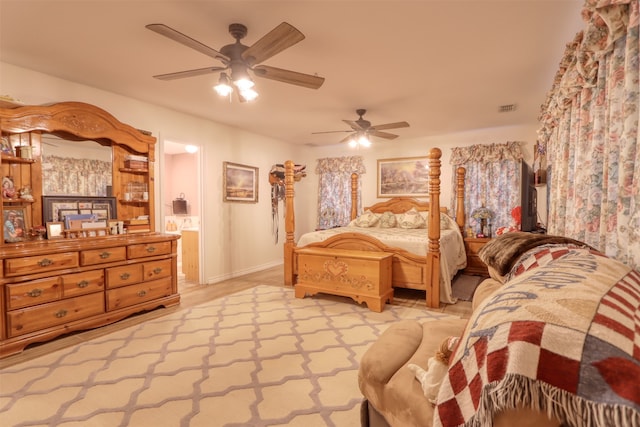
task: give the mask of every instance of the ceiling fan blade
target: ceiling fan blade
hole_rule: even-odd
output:
[[[304,39],[305,37],[301,32],[291,25],[285,22],[283,22],[265,35],[242,53],[242,57],[253,65],[260,63]]]
[[[386,139],[394,139],[398,137],[398,135],[393,134],[384,132],[380,132],[375,130],[370,130],[368,133],[373,136],[374,136]]]
[[[312,134],[318,134],[335,133],[342,133],[347,132],[351,133],[355,131],[352,130],[339,130],[335,131],[328,131],[316,132],[312,132]]]
[[[348,120],[342,120],[354,129],[353,130],[359,131],[363,131],[366,130],[359,125],[356,121]]]
[[[208,67],[204,68],[189,70],[178,72],[156,75],[152,77],[164,81],[197,76],[212,73],[219,71],[224,70],[228,67]]]
[[[374,130],[382,130],[389,129],[402,128],[409,127],[409,123],[405,121],[401,122],[391,123],[385,124],[372,126],[371,129]]]
[[[325,78],[316,76],[278,68],[264,65],[261,65],[254,68],[253,70],[256,76],[287,83],[309,88],[314,89],[318,89],[324,82]]]
[[[163,24],[159,24],[150,24],[146,25],[146,28],[175,41],[200,52],[215,59],[221,60],[222,62],[226,63],[231,59],[214,49],[174,29]]]

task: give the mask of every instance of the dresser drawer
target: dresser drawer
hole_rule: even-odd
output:
[[[171,252],[171,241],[163,242],[143,244],[131,245],[127,247],[127,255],[129,259],[161,255],[170,254]]]
[[[149,281],[129,286],[116,288],[107,291],[107,311],[110,311],[131,306],[166,296],[168,296],[172,293],[171,278],[163,278],[157,280]]]
[[[143,264],[143,270],[144,280],[152,280],[161,278],[165,277],[169,277],[172,275],[171,266],[171,259],[164,260],[148,262]]]
[[[77,252],[68,252],[64,253],[60,253],[26,257],[5,259],[4,264],[6,277],[34,274],[56,270],[67,268],[77,267],[79,264]]]
[[[63,292],[64,297],[73,297],[90,293],[104,290],[104,286],[105,282],[104,277],[104,269],[100,269],[79,273],[64,275],[60,276],[62,284]]]
[[[88,250],[80,252],[80,261],[82,266],[99,264],[126,260],[126,249],[123,245],[122,247],[117,247],[93,250]]]
[[[106,282],[107,288],[114,288],[129,285],[143,281],[143,269],[142,264],[133,264],[124,266],[108,268],[106,270]]]
[[[7,291],[8,310],[16,309],[40,304],[60,299],[62,296],[62,287],[58,278],[54,277],[44,279],[31,281],[17,284],[8,284],[6,287]]]
[[[9,337],[13,337],[82,319],[99,314],[104,313],[104,293],[95,293],[86,295],[8,312],[7,319],[8,333]]]

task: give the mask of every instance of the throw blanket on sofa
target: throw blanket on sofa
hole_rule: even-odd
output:
[[[570,426],[640,426],[640,273],[587,247],[568,244],[545,244],[530,250],[514,264],[503,288],[485,301],[474,313],[461,339],[440,390],[434,420],[435,426],[491,426],[491,418],[502,410],[525,406],[543,411]]]

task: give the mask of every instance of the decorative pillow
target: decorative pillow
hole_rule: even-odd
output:
[[[378,222],[380,218],[379,216],[369,210],[367,210],[360,216],[355,220],[355,225],[359,227],[366,228],[375,226]]]
[[[440,229],[442,230],[455,229],[453,228],[458,226],[457,225],[453,219],[445,213],[441,212],[440,215]]]
[[[398,226],[400,228],[409,229],[426,228],[426,222],[419,212],[415,208],[411,208],[411,209],[400,216]]]
[[[440,217],[440,226],[441,230],[453,229],[453,227],[457,227],[457,225],[453,219],[443,212],[441,212]],[[425,228],[428,228],[429,220],[429,211],[420,211],[420,214],[425,221]]]
[[[385,212],[380,216],[379,227],[384,228],[395,228],[397,224],[397,220],[395,215],[392,211],[389,211]]]

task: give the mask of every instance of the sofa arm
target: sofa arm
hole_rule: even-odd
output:
[[[433,416],[433,407],[424,395],[419,381],[415,379],[414,374],[406,365],[412,362],[426,369],[429,356],[433,356],[443,340],[450,336],[460,336],[467,320],[456,318],[449,318],[438,320],[422,322],[412,320],[399,321],[390,326],[367,350],[361,359],[358,380],[360,390],[371,406],[393,427],[408,427],[412,426],[429,427]]]
[[[360,368],[359,382],[365,381],[372,384],[381,385],[388,383],[391,378],[416,352],[422,341],[423,335],[422,324],[414,320],[403,320],[393,324],[383,333],[381,337],[372,344],[361,359]]]
[[[503,283],[496,280],[492,278],[488,278],[481,282],[477,287],[473,295],[472,306],[472,311],[475,311],[480,304],[497,290],[503,286]]]

